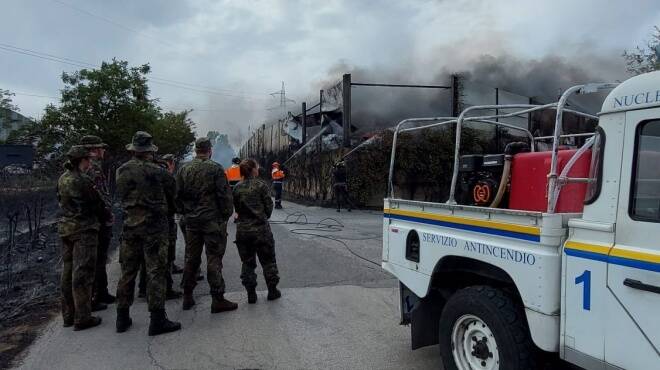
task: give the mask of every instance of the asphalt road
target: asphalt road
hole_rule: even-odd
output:
[[[207,282],[201,282],[195,291],[197,306],[191,311],[181,311],[181,300],[166,302],[169,318],[182,322],[182,331],[151,338],[147,336],[148,314],[145,300],[137,299],[131,311],[135,325],[127,332],[120,335],[114,332],[115,306],[99,314],[105,322],[99,327],[80,332],[62,328],[60,317],[53,321],[29,350],[19,367],[23,369],[312,369],[441,369],[437,348],[432,347],[415,351],[410,350],[409,328],[398,325],[399,312],[397,282],[379,267],[381,248],[382,213],[367,211],[343,212],[339,214],[332,210],[285,203],[285,210],[274,212],[273,225],[283,298],[273,302],[266,301],[263,277],[259,277],[259,302],[255,305],[248,305],[240,280],[240,262],[233,240],[234,226],[230,223],[228,248],[225,256],[223,273],[227,287],[227,298],[239,302],[239,309],[233,312],[211,315]],[[116,255],[109,267],[111,287],[116,287],[119,271]],[[177,263],[182,262],[183,244],[179,242]],[[181,275],[175,275],[175,281],[179,281]],[[301,224],[305,220],[313,224]]]

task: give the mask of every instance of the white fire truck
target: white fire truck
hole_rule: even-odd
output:
[[[401,324],[410,324],[413,349],[438,343],[445,369],[536,369],[537,353],[557,352],[563,360],[587,369],[660,369],[660,71],[631,78],[620,84],[587,84],[568,89],[557,103],[542,105],[473,106],[463,111],[459,117],[416,118],[402,121],[396,128],[391,158],[389,191],[384,203],[382,267],[400,280]],[[456,144],[450,195],[446,204],[397,199],[393,183],[398,134],[455,124]],[[468,122],[478,122],[519,129],[498,121],[542,110],[556,110],[555,134],[546,138],[533,137],[529,131],[521,129],[529,141],[509,144],[502,155],[461,155],[461,128]],[[611,89],[597,117],[567,109],[567,100],[574,94],[586,94]],[[563,112],[575,115],[599,120],[595,133],[583,135],[562,135]],[[581,148],[569,150],[561,145],[564,140],[587,140]],[[552,151],[534,151],[539,140],[552,140]],[[477,116],[476,111],[496,112]]]

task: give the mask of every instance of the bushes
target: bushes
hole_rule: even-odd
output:
[[[420,200],[434,202],[444,202],[448,198],[453,168],[455,143],[454,126],[443,127],[399,134],[394,172],[394,196],[398,198]],[[387,188],[393,133],[390,129],[378,134],[377,139],[355,151],[346,158],[350,196],[356,204],[369,207],[381,207],[383,198],[387,196]],[[318,145],[311,144],[306,152],[287,162],[287,179],[285,183],[285,197],[292,199],[311,201],[325,206],[332,201],[333,165],[346,153],[346,149],[319,151]],[[492,132],[472,127],[464,127],[462,131],[461,154],[483,154],[497,152],[497,146]],[[262,165],[269,171],[271,162],[277,160],[286,160],[289,155],[268,153],[262,160]],[[508,141],[514,141],[513,137],[507,137]]]

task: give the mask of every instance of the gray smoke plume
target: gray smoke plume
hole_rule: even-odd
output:
[[[349,65],[343,62],[338,63],[329,70],[327,78],[314,85],[315,89],[332,87],[339,81],[344,73],[351,73],[353,82],[435,85],[450,86],[452,74],[458,74],[465,85],[463,93],[470,104],[494,104],[494,88],[499,88],[501,93],[522,98],[533,98],[534,102],[545,103],[556,101],[563,90],[575,85],[592,82],[606,82],[619,81],[626,78],[624,63],[618,55],[608,56],[586,52],[568,59],[549,55],[539,59],[527,59],[505,54],[500,56],[482,55],[463,62],[450,61],[451,65],[443,65],[441,60],[435,70],[411,73],[410,68],[402,66],[387,68],[367,68]],[[403,119],[412,117],[449,116],[451,111],[451,90],[434,89],[367,87],[355,86],[352,90],[352,123],[363,132],[390,127]],[[575,107],[593,113],[599,111],[604,95],[574,97],[571,101]]]
[[[463,74],[468,81],[491,87],[496,87],[512,93],[530,97],[539,102],[552,102],[557,100],[562,91],[575,85],[593,82],[610,82],[619,81],[626,78],[626,74],[623,62],[619,56],[615,59],[594,55],[571,59],[549,56],[536,60],[523,60],[509,55],[496,57],[488,55],[484,55],[471,63],[466,71],[457,71]],[[571,100],[582,108],[594,114],[598,111],[604,97],[595,95],[581,97],[577,96]]]

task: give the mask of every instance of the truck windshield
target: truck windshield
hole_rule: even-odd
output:
[[[654,120],[641,123],[637,131],[633,180],[632,185],[630,208],[630,214],[632,218],[643,221],[656,222],[660,222],[660,166],[657,164],[660,163],[660,120]]]

